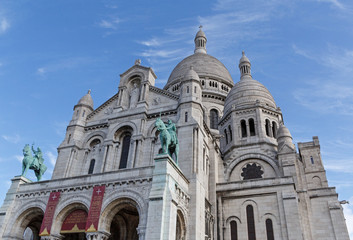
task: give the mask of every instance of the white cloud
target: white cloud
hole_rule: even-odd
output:
[[[2,138],[7,141],[11,143],[12,143],[16,144],[20,142],[21,138],[18,134],[16,134],[11,136],[7,135],[2,135]]]
[[[48,151],[45,153],[48,158],[48,159],[52,166],[55,166],[56,161],[57,157],[57,156],[52,153],[51,151]]]
[[[321,80],[310,80],[310,83],[308,79],[307,85],[303,88],[299,88],[293,91],[293,94],[296,101],[303,106],[314,111],[327,114],[332,113],[346,115],[353,115],[353,87],[337,81]]]
[[[319,2],[326,2],[332,4],[333,6],[342,10],[346,8],[345,7],[342,3],[337,0],[316,0]]]
[[[23,157],[22,155],[15,155],[14,158],[21,163],[22,163]]]
[[[94,61],[92,58],[86,57],[70,57],[72,58],[68,58],[62,59],[56,62],[50,63],[40,67],[36,69],[36,74],[41,76],[44,77],[49,73],[58,71],[66,69],[73,69],[83,65],[85,65]]]
[[[0,20],[0,34],[5,33],[10,27],[10,23],[6,20],[8,19],[4,18]]]
[[[161,39],[153,38],[152,39],[144,41],[139,41],[139,43],[148,47],[156,46],[160,46],[162,44],[160,40]]]
[[[37,74],[42,75],[44,75],[46,71],[45,70],[43,67],[37,69]]]
[[[106,20],[102,20],[98,23],[98,27],[99,26],[106,29],[116,30],[118,26],[121,21],[119,18],[112,18],[114,19]]]

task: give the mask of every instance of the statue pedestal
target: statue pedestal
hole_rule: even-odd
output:
[[[12,180],[11,178],[12,183],[8,191],[4,200],[3,204],[0,209],[0,236],[2,236],[3,231],[5,228],[7,221],[7,215],[6,217],[7,212],[11,211],[14,200],[17,192],[21,184],[31,183],[32,181],[28,179],[23,176],[15,176]]]
[[[188,181],[173,160],[166,154],[160,154],[155,157],[155,168],[153,173],[152,186],[149,197],[149,203],[147,225],[145,239],[152,240],[171,239],[175,239],[178,202],[179,201],[177,189],[183,189],[186,193],[188,190]]]

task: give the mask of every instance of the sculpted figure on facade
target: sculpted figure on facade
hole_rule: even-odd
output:
[[[131,89],[130,98],[130,108],[133,108],[137,106],[137,104],[139,97],[139,89],[137,83],[134,83],[134,86],[132,90]]]
[[[173,153],[175,156],[175,162],[178,163],[178,159],[179,147],[178,141],[176,133],[176,127],[174,123],[170,120],[168,120],[168,122],[167,127],[163,122],[160,117],[156,119],[155,125],[160,133],[159,134],[162,147],[162,154],[168,154],[172,159]]]

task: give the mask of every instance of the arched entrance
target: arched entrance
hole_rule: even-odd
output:
[[[38,240],[40,239],[39,234],[40,229],[44,215],[43,211],[39,208],[35,207],[28,209],[21,214],[17,219],[15,224],[12,229],[12,233],[19,237],[20,236],[25,240]]]
[[[118,205],[119,210],[115,215],[111,223],[110,230],[111,235],[109,239],[110,240],[126,240],[124,239],[138,240],[137,228],[139,223],[139,215],[137,210],[136,207],[126,203],[119,206]]]
[[[140,221],[140,208],[138,204],[133,200],[129,198],[119,198],[112,201],[106,206],[102,212],[100,219],[99,228],[103,231],[110,233],[110,236],[108,240],[138,240],[139,236],[137,231]]]
[[[61,229],[60,234],[65,237],[63,238],[66,240],[84,240],[86,239],[85,234],[85,228],[86,224],[87,216],[88,215],[86,211],[82,209],[77,209],[72,211],[66,216],[66,217],[61,227]]]

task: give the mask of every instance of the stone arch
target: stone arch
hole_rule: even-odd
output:
[[[242,223],[239,217],[235,216],[229,216],[226,220],[227,227],[228,225],[231,221],[235,221],[240,224]]]
[[[266,222],[269,218],[271,220],[272,224],[272,230],[274,238],[275,239],[281,239],[280,224],[275,215],[270,213],[267,213],[263,215],[261,219],[261,224],[264,226],[265,234],[267,234]]]
[[[105,132],[101,131],[96,131],[91,133],[86,136],[83,142],[83,147],[88,149],[89,147],[90,142],[96,137],[99,139],[100,139],[101,143],[103,143],[105,138],[107,134]]]
[[[185,218],[185,214],[183,213],[181,209],[177,209],[177,211],[176,218],[177,216],[176,223],[176,240],[184,240],[187,234],[187,230],[186,226],[187,226]]]
[[[65,201],[59,201],[59,205],[57,207],[56,212],[53,218],[53,222],[51,232],[51,234],[54,234],[59,235],[63,223],[66,218],[72,211],[80,209],[85,210],[88,214],[89,206],[90,202],[87,203],[87,198],[90,200],[88,197],[81,197],[78,199],[73,198],[69,196]]]
[[[264,221],[269,218],[270,219],[274,222],[272,223],[277,223],[277,221],[278,223],[277,218],[274,214],[270,213],[266,213],[261,216],[261,221]]]
[[[113,209],[122,204],[126,203],[135,206],[139,215],[139,227],[145,227],[147,223],[147,207],[142,196],[140,196],[137,192],[127,189],[123,190],[125,191],[116,192],[112,194],[107,198],[103,201],[101,214],[99,222],[99,230],[105,231],[109,232],[110,223],[115,215],[120,209],[119,208],[115,209],[116,213],[112,215]]]
[[[128,122],[124,122],[120,123],[113,128],[108,134],[107,139],[110,139],[115,141],[115,137],[116,133],[123,129],[124,128],[130,128],[132,129],[132,133],[131,134],[133,135],[137,133],[138,128],[135,123],[131,121],[126,121]]]
[[[235,228],[236,226],[235,232],[236,230],[236,235],[238,238],[239,240],[239,235],[241,223],[240,217],[239,219],[237,216],[231,216],[227,218],[225,228],[225,235],[231,237],[228,239],[234,239],[230,236],[232,236],[231,223],[234,221],[236,223]]]
[[[273,159],[265,155],[258,153],[248,153],[250,154],[245,154],[237,158],[233,159],[226,169],[225,170],[225,180],[228,182],[232,173],[232,172],[237,165],[244,161],[254,159],[261,160],[265,162],[271,166],[274,171],[276,175],[276,177],[279,177],[280,176],[280,172],[276,163]]]
[[[318,176],[313,176],[312,178],[312,182],[314,187],[322,187],[322,182],[320,177]]]
[[[28,227],[35,233],[39,234],[42,219],[43,219],[46,206],[45,202],[41,200],[36,199],[25,204],[15,211],[18,213],[13,217],[11,222],[8,223],[4,236],[10,236],[14,238],[23,239],[23,234],[27,227]]]
[[[253,207],[255,220],[257,220],[257,222],[260,218],[259,212],[258,205],[256,201],[252,199],[246,199],[248,200],[244,200],[242,204],[240,205],[242,205],[241,210],[241,219],[246,219],[246,208],[248,205],[252,205]]]
[[[123,86],[127,86],[128,85],[130,81],[135,79],[135,76],[139,77],[141,80],[141,82],[145,81],[147,78],[143,72],[141,71],[132,71],[132,72],[128,74],[122,79],[121,80],[121,84],[119,85]]]

